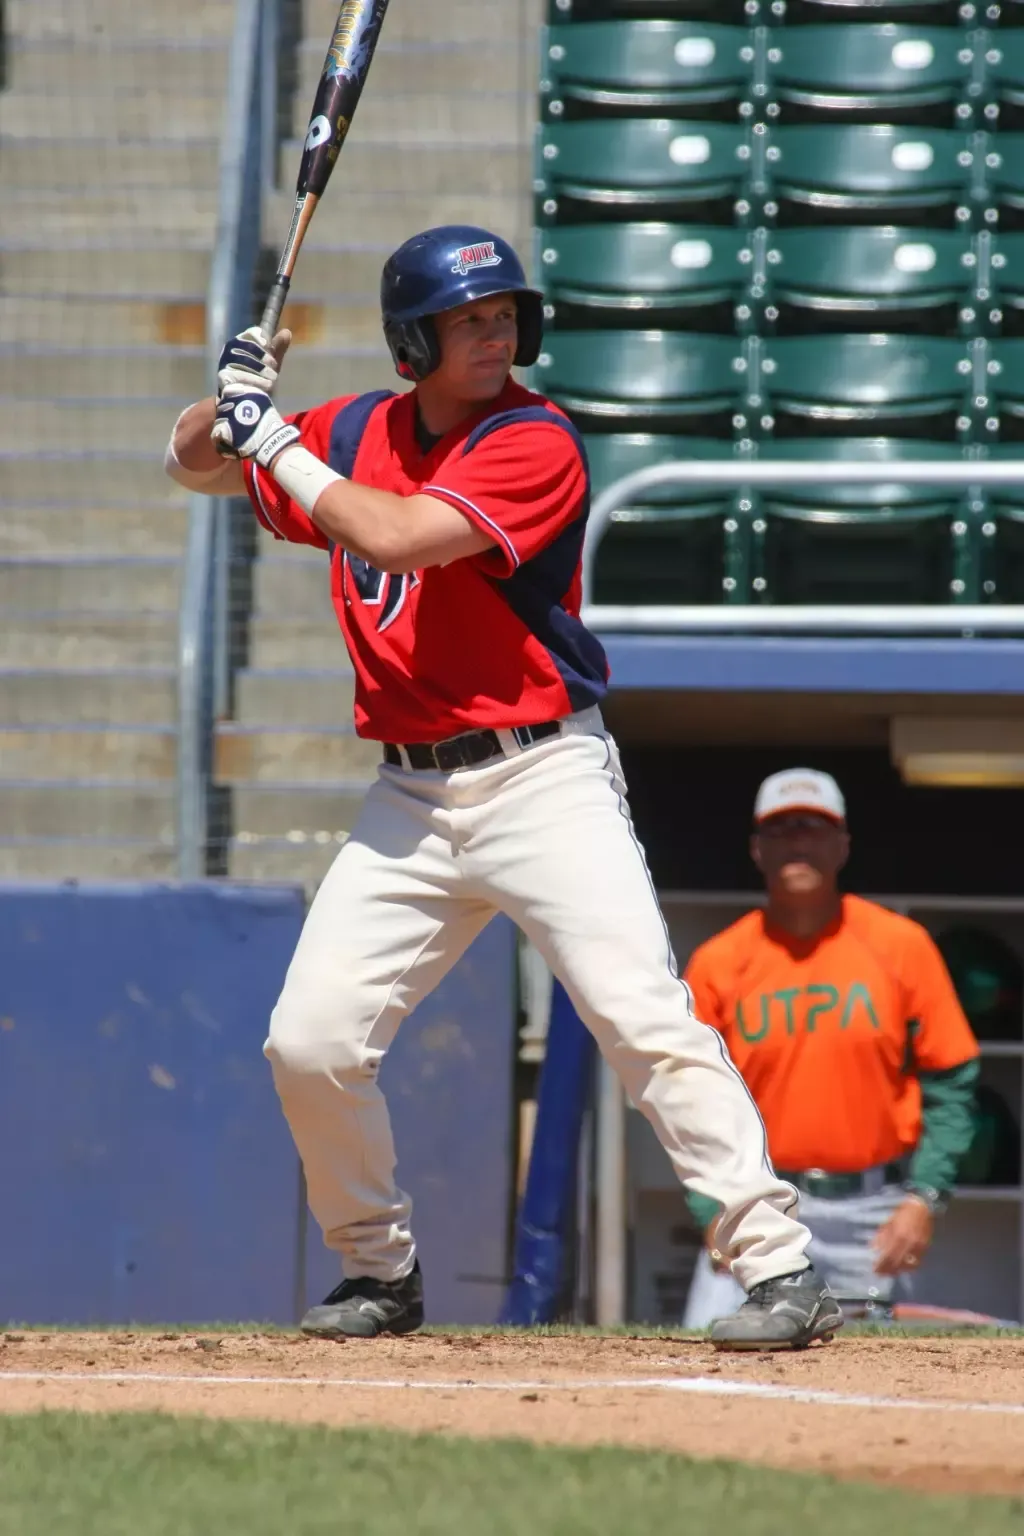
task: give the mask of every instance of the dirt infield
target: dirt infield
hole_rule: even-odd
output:
[[[0,1337],[0,1411],[11,1413],[57,1408],[91,1411],[142,1409],[176,1413],[527,1438],[539,1442],[657,1447],[699,1456],[720,1456],[944,1491],[1024,1494],[1024,1339],[846,1338],[798,1356],[719,1356],[702,1342],[628,1338],[439,1335],[339,1344],[255,1333],[8,1333]]]

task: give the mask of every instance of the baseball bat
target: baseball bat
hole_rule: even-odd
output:
[[[261,330],[269,342],[277,331],[298,256],[314,212],[326,188],[349,129],[366,80],[389,0],[343,0],[315,95],[298,174],[295,206],[292,221],[260,322]]]

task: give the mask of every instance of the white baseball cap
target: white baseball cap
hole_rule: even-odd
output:
[[[794,768],[773,774],[763,781],[757,793],[754,810],[755,825],[782,812],[801,811],[818,814],[840,823],[845,823],[846,807],[843,795],[835,779],[827,773],[807,768]]]

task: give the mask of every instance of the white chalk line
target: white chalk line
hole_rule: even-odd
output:
[[[817,1405],[950,1413],[1004,1414],[1024,1417],[1024,1403],[1011,1403],[901,1398],[702,1377],[594,1378],[555,1381],[527,1380],[478,1381],[456,1380],[331,1378],[172,1374],[141,1372],[0,1371],[0,1381],[46,1384],[66,1382],[158,1385],[256,1386],[395,1390],[572,1393],[600,1391],[651,1390],[697,1395],[765,1399]]]

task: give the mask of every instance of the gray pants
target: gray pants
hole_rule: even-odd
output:
[[[839,1199],[824,1199],[801,1193],[800,1217],[813,1234],[806,1253],[816,1270],[837,1297],[871,1298],[883,1304],[910,1298],[910,1276],[882,1276],[875,1272],[874,1236],[906,1196],[899,1185],[887,1185],[877,1192]],[[745,1301],[745,1293],[729,1271],[715,1272],[706,1250],[702,1250],[694,1273],[683,1318],[684,1328],[704,1328],[719,1318],[732,1314]]]

